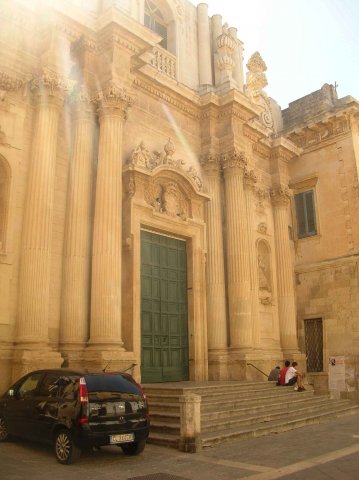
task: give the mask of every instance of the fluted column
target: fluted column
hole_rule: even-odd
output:
[[[245,196],[246,204],[248,240],[251,283],[251,311],[252,337],[253,347],[258,348],[260,345],[260,336],[259,313],[258,303],[259,301],[259,291],[257,269],[258,271],[256,247],[253,230],[254,220],[254,204],[253,199],[255,192],[255,185],[257,181],[257,178],[253,170],[245,172]]]
[[[29,164],[28,180],[22,237],[21,258],[19,278],[18,317],[16,328],[16,342],[18,348],[25,347],[37,349],[48,345],[48,330],[52,231],[54,203],[54,191],[57,141],[58,137],[59,117],[64,98],[64,93],[67,87],[64,81],[55,74],[44,70],[43,74],[32,82],[32,88],[37,96],[37,106],[33,136],[32,152]]]
[[[67,219],[64,244],[63,282],[62,299],[62,310],[60,330],[60,337],[61,349],[69,361],[69,365],[77,358],[84,347],[89,335],[91,251],[92,213],[93,173],[94,143],[94,114],[87,96],[84,92],[78,92],[74,104],[74,135],[69,177]]]
[[[234,151],[223,156],[223,165],[225,180],[226,212],[227,240],[227,260],[229,315],[230,319],[230,341],[231,347],[247,349],[251,347],[252,338],[251,315],[251,301],[250,268],[247,233],[247,221],[246,204],[243,183],[243,176],[247,161],[243,152]]]
[[[221,199],[220,172],[220,165],[218,156],[207,155],[203,160],[202,167],[206,174],[208,193],[212,199],[207,203],[206,212],[207,234],[207,269],[206,273],[207,281],[207,303],[208,307],[207,311],[208,327],[208,345],[209,349],[227,349],[226,301],[225,290],[224,255],[223,242]]]
[[[288,210],[290,203],[290,190],[286,187],[281,186],[272,190],[271,194],[273,206],[277,265],[278,299],[279,318],[281,346],[285,355],[288,356],[298,352],[296,320],[296,309],[294,283],[292,258],[290,249],[288,229]]]
[[[91,304],[90,345],[108,349],[123,350],[121,327],[122,235],[122,150],[123,142],[122,138],[124,121],[126,117],[128,107],[132,100],[124,89],[112,84],[98,97],[100,128],[94,222],[92,260],[92,285]]]
[[[199,81],[200,85],[212,85],[211,49],[210,34],[208,12],[208,5],[204,3],[200,3],[197,7],[198,36],[198,51],[199,73]]]

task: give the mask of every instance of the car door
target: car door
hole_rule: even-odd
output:
[[[35,396],[36,391],[44,372],[35,372],[29,374],[20,382],[15,387],[12,395],[8,399],[6,406],[6,421],[8,426],[9,432],[15,435],[23,437],[32,438],[31,434],[33,430],[33,426],[34,420],[33,415]]]
[[[59,387],[58,383],[62,373],[51,372],[47,372],[42,379],[36,394],[36,402],[34,406],[35,410],[34,413],[34,427],[40,440],[46,442],[51,442],[52,438],[53,425],[57,422],[59,403]]]

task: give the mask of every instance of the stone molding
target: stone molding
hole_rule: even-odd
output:
[[[162,152],[155,151],[152,153],[148,150],[144,142],[142,140],[139,144],[133,151],[127,163],[127,165],[133,168],[139,168],[151,172],[158,167],[162,166],[166,166],[174,168],[185,174],[195,186],[198,191],[203,191],[203,183],[196,169],[191,165],[187,165],[184,159],[174,159],[175,147],[170,137]]]
[[[279,186],[271,189],[270,191],[270,195],[273,205],[278,206],[285,206],[289,205],[292,194],[291,190],[286,186],[285,185],[281,185]]]

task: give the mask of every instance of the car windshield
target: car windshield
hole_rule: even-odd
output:
[[[143,396],[141,390],[133,383],[128,379],[120,374],[111,374],[107,375],[86,375],[85,378],[89,394],[90,393],[100,392],[119,393],[127,393],[134,394]]]

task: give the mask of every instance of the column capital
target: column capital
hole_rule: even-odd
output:
[[[107,86],[98,92],[96,96],[93,100],[96,105],[97,103],[98,110],[100,117],[107,115],[120,115],[125,120],[127,119],[128,109],[134,104],[135,98],[131,96],[127,89],[111,81]]]
[[[209,152],[200,156],[200,163],[202,168],[206,173],[209,176],[219,176],[221,169],[220,155]]]
[[[246,187],[250,190],[254,191],[255,186],[258,180],[258,176],[256,174],[254,170],[249,170],[246,168],[244,172],[244,183]]]
[[[77,119],[82,118],[86,118],[93,113],[93,103],[92,103],[85,85],[79,85],[73,90],[71,97],[71,102]]]
[[[75,81],[68,79],[54,71],[46,67],[44,67],[41,72],[32,78],[30,86],[31,91],[37,94],[40,101],[45,99],[48,104],[50,98],[55,100],[55,104],[61,105],[67,93],[71,91],[75,85]]]
[[[244,152],[234,148],[234,149],[222,155],[222,166],[225,174],[230,173],[234,170],[240,171],[243,175],[244,174],[248,161],[248,160]]]
[[[289,203],[292,196],[292,193],[288,186],[284,185],[280,185],[276,187],[271,189],[270,194],[272,202],[274,206],[287,206]]]
[[[9,91],[15,91],[19,89],[24,85],[26,80],[24,79],[17,78],[10,75],[3,71],[0,71],[0,90]]]

